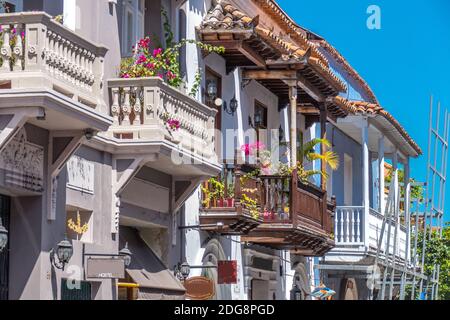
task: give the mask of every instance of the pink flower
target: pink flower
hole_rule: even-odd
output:
[[[141,39],[138,44],[139,47],[142,48],[148,48],[150,44],[150,38],[143,38],[145,39]]]
[[[175,119],[170,119],[167,121],[167,125],[168,124],[170,129],[174,131],[179,130],[181,125],[179,121]]]
[[[250,148],[253,150],[260,150],[265,149],[266,145],[265,147],[264,143],[258,141],[250,145]]]
[[[150,69],[154,69],[155,66],[154,63],[148,63],[146,66],[146,68]]]
[[[25,33],[23,30],[21,33],[21,38],[24,39],[25,39]]]
[[[164,75],[160,73],[158,75],[159,78],[163,79],[164,77]]]
[[[130,75],[128,74],[124,74],[123,73],[122,78],[130,78]]]
[[[176,78],[176,75],[170,71],[168,71],[167,74],[168,79],[172,79]]]
[[[145,55],[140,55],[137,61],[137,64],[144,64],[146,62],[146,58]]]
[[[245,144],[241,146],[241,151],[243,151],[246,156],[249,156],[251,152],[250,146],[249,144]]]
[[[153,56],[156,57],[157,57],[157,56],[162,54],[163,50],[162,48],[157,48],[159,49],[154,49],[153,52]]]

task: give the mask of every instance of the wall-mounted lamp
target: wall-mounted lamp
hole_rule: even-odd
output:
[[[233,117],[238,107],[238,102],[235,96],[230,100],[229,107],[226,102],[223,102],[223,107],[225,112]]]
[[[180,281],[184,281],[189,277],[190,271],[190,265],[186,262],[182,262],[184,263],[178,263],[174,268],[174,274]]]
[[[124,261],[126,267],[129,267],[131,263],[131,258],[132,254],[128,247],[128,243],[126,243],[124,248],[119,251],[119,256],[123,257]]]
[[[284,141],[285,137],[285,133],[281,125],[280,124],[279,131],[279,142],[280,144]]]
[[[2,223],[2,219],[0,217],[0,253],[6,248],[8,241],[8,232],[5,227],[4,227]]]
[[[251,128],[255,129],[256,128],[254,124],[253,123],[252,117],[250,115],[248,118],[248,123]]]
[[[217,96],[218,89],[217,88],[217,82],[214,80],[208,80],[207,85],[207,94],[210,100],[213,101]]]
[[[65,266],[70,260],[73,254],[73,247],[71,242],[65,236],[65,239],[58,243],[56,251],[52,248],[50,251],[50,258],[51,264],[53,264],[56,268],[64,271]]]

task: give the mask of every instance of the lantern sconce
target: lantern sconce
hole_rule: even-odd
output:
[[[58,243],[56,251],[52,248],[49,253],[50,254],[50,258],[51,264],[55,266],[56,268],[64,271],[65,267],[65,266],[70,260],[73,254],[73,248],[72,243],[68,240],[66,235],[65,239]]]
[[[238,107],[238,102],[235,96],[230,100],[229,107],[225,101],[223,103],[223,108],[226,113],[232,116],[234,116],[235,113]]]

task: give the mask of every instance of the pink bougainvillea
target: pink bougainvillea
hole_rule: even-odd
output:
[[[170,129],[174,131],[176,131],[180,129],[181,125],[179,121],[175,119],[171,119],[167,120],[167,123]]]
[[[241,151],[245,153],[246,156],[248,156],[255,153],[257,151],[259,151],[265,149],[265,145],[261,142],[257,141],[257,142],[250,144],[245,144],[241,146]]]

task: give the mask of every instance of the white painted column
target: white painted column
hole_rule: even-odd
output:
[[[400,193],[399,180],[398,157],[398,150],[396,149],[395,148],[394,153],[392,158],[393,166],[394,191],[394,216],[391,218],[395,219],[396,223],[396,227],[394,233],[395,231],[396,236],[394,236],[394,243],[393,254],[396,255],[397,253],[398,248],[399,228],[399,222],[400,218],[399,211],[400,198],[401,194]]]
[[[378,209],[381,214],[385,214],[385,159],[385,154],[384,135],[381,135],[378,142],[378,154],[379,176],[379,201],[378,205],[379,205]]]
[[[370,164],[369,157],[369,153],[368,138],[369,140],[368,131],[369,128],[367,120],[364,120],[362,126],[362,149],[363,157],[362,155],[363,167],[363,177],[362,182],[363,186],[363,196],[364,218],[364,236],[365,246],[369,246],[369,226],[370,204],[369,187],[370,182],[369,175],[369,168]]]
[[[405,210],[406,240],[405,257],[408,262],[410,258],[410,252],[411,230],[411,192],[410,169],[410,159],[411,158],[407,157],[405,163],[404,173],[405,195]]]

